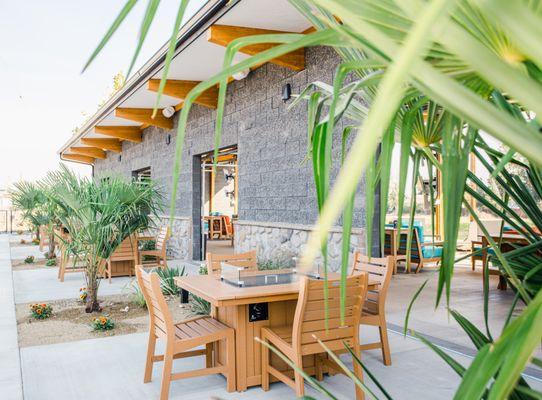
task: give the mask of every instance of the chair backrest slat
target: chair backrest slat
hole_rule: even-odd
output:
[[[352,274],[364,272],[368,273],[369,279],[372,282],[376,282],[380,283],[377,290],[368,291],[364,308],[372,313],[380,312],[384,313],[384,309],[387,293],[393,271],[393,260],[390,256],[381,258],[367,257],[359,252],[355,252],[352,270]]]
[[[166,247],[166,243],[170,236],[169,231],[169,227],[167,226],[163,226],[160,230],[156,238],[156,242],[155,246],[156,250],[161,250],[165,248]]]
[[[411,259],[414,261],[418,260],[424,256],[422,256],[421,241],[424,239],[419,237],[418,230],[413,228],[412,231],[411,243],[407,246],[408,233],[408,229],[402,229],[400,233],[399,244],[397,250],[397,255],[407,255],[407,247],[410,247]]]
[[[150,319],[150,330],[158,337],[166,339],[173,339],[175,335],[174,332],[174,326],[170,312],[160,287],[160,282],[158,276],[154,273],[145,271],[142,266],[137,266],[136,271],[137,281],[146,301]]]
[[[301,277],[300,286],[300,293],[294,319],[292,342],[293,346],[298,347],[303,354],[307,354],[313,351],[318,338],[333,350],[344,348],[343,342],[359,334],[359,324],[361,316],[361,310],[367,292],[368,282],[367,272],[348,276],[346,283],[346,299],[344,324],[341,325],[340,280],[328,280],[328,325],[326,330],[324,299],[324,281],[311,279],[307,277]]]
[[[209,253],[206,255],[208,274],[215,274],[217,275],[221,273],[221,265],[223,262],[229,264],[239,267],[242,267],[246,269],[257,270],[257,253],[255,250],[243,253],[224,255]]]

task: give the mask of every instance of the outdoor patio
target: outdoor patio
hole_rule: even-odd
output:
[[[122,396],[132,399],[158,398],[161,379],[161,364],[155,364],[152,383],[144,384],[142,380],[147,333],[139,333],[45,345],[19,348],[16,344],[16,328],[9,316],[4,319],[12,324],[11,349],[4,339],[2,354],[11,355],[11,362],[0,364],[3,388],[11,388],[12,398],[16,398],[17,390],[24,390],[24,399],[116,399]],[[387,314],[393,365],[387,367],[382,364],[380,350],[364,351],[363,356],[367,367],[385,386],[394,399],[427,398],[451,398],[460,381],[457,375],[430,349],[417,339],[401,335],[406,308],[413,294],[424,280],[429,279],[429,284],[414,306],[409,326],[443,348],[464,365],[468,365],[474,352],[471,343],[454,322],[447,317],[444,307],[433,309],[437,270],[427,269],[417,275],[397,274],[392,280],[387,305]],[[85,281],[81,273],[68,274],[64,283],[57,282],[57,267],[37,270],[12,271],[14,294],[4,291],[2,310],[6,312],[13,308],[13,303],[39,302],[72,297]],[[211,398],[238,399],[262,399],[293,398],[292,390],[282,383],[272,384],[272,390],[266,393],[259,388],[251,388],[241,393],[226,393],[225,379],[219,375],[176,381],[171,384],[170,398],[207,399]],[[479,324],[483,324],[481,280],[480,272],[461,267],[456,270],[452,307]],[[511,291],[502,291],[492,288],[490,298],[491,305],[490,326],[499,330],[513,296]],[[352,398],[352,384],[344,375],[325,376],[325,385],[341,399]],[[0,242],[3,282],[10,282],[10,265],[9,235],[1,235]],[[114,278],[113,284],[102,283],[101,296],[120,294],[130,278]],[[198,368],[204,362],[201,357],[174,361],[174,371]],[[529,383],[542,388],[542,371],[532,368],[527,371]],[[22,258],[29,250],[36,251],[37,246],[14,246],[11,250],[11,259]],[[361,342],[374,341],[377,335],[376,329],[361,329]],[[197,262],[171,262],[171,264],[185,266],[190,274],[197,274]],[[20,376],[13,372],[20,356]],[[343,356],[344,362],[352,368],[350,357]],[[312,388],[306,394],[321,398]],[[491,286],[496,286],[496,279],[491,278]],[[366,379],[370,387],[376,390],[375,385]]]

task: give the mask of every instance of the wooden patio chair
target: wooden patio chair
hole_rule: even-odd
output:
[[[347,277],[346,288],[347,299],[345,311],[345,325],[341,326],[340,315],[340,289],[338,280],[332,280],[328,282],[329,297],[328,301],[329,309],[328,330],[325,329],[324,280],[314,280],[304,276],[300,278],[300,290],[294,318],[293,326],[271,327],[261,327],[261,337],[263,341],[274,346],[300,368],[303,368],[303,356],[310,355],[315,355],[315,363],[316,379],[323,380],[322,364],[342,374],[343,370],[325,356],[320,355],[326,352],[316,339],[320,339],[331,351],[343,352],[345,348],[344,341],[350,346],[356,355],[360,356],[359,329],[362,307],[367,293],[368,283],[368,276],[365,272]],[[269,357],[269,350],[266,346],[262,346],[262,387],[265,391],[269,390],[269,375],[272,375],[295,390],[296,398],[304,397],[304,383],[303,376],[295,370],[293,380],[285,374],[279,371],[270,364]],[[362,366],[354,362],[354,373],[362,381]],[[363,392],[356,384],[356,399],[364,399]]]
[[[124,239],[114,252],[110,256],[109,258],[105,260],[106,267],[105,272],[105,276],[108,278],[109,284],[113,275],[118,276],[127,275],[131,277],[133,274],[134,269],[139,260],[137,244],[137,238],[135,234],[133,234]],[[117,265],[114,270],[113,265]]]
[[[58,276],[59,281],[64,283],[65,273],[71,273],[84,272],[86,268],[85,267],[85,260],[78,260],[75,254],[69,251],[67,245],[71,240],[70,235],[62,229],[60,235],[58,247],[59,247],[60,253]]]
[[[389,285],[391,280],[393,269],[393,257],[390,256],[382,258],[369,258],[359,252],[355,252],[353,265],[352,274],[356,274],[360,272],[366,272],[371,280],[380,283],[377,290],[368,291],[366,300],[364,304],[360,322],[363,325],[377,326],[379,330],[380,341],[361,345],[361,351],[381,348],[384,364],[388,366],[391,365],[391,357],[387,331],[387,327],[385,315],[385,304]]]
[[[223,226],[224,230],[223,234],[224,238],[229,239],[231,239],[233,234],[233,227],[231,218],[228,216],[223,216]]]
[[[169,226],[165,226],[160,229],[158,234],[155,239],[155,250],[143,250],[139,251],[139,264],[143,264],[143,256],[152,256],[157,260],[152,264],[157,264],[163,266],[164,268],[167,267],[167,255],[166,257],[167,249],[167,242],[171,236]]]
[[[234,254],[229,254],[225,255],[221,254],[215,254],[208,252],[206,255],[206,260],[207,264],[208,274],[212,274],[219,275],[221,272],[221,265],[223,262],[239,267],[243,267],[247,269],[257,270],[257,252],[254,250],[249,252]]]
[[[39,237],[40,235],[39,244],[39,252],[43,252],[45,247],[49,245],[49,237],[48,230],[47,226],[43,225],[40,225],[39,230]]]
[[[167,304],[161,291],[159,279],[156,274],[145,272],[142,266],[136,266],[136,274],[139,285],[147,303],[150,321],[148,345],[144,377],[144,383],[151,382],[153,363],[159,361],[164,361],[163,368],[160,399],[166,400],[169,394],[170,382],[174,380],[220,373],[225,374],[227,378],[227,392],[233,392],[236,387],[235,356],[235,337],[234,330],[209,316],[201,316],[174,324]],[[206,368],[172,374],[172,365],[174,359],[203,355],[206,357]],[[225,341],[226,355],[226,364],[222,365],[218,363],[218,358],[214,352],[218,341]],[[155,355],[155,347],[157,339],[165,340],[165,355]],[[205,345],[205,349],[193,350],[194,348]]]
[[[414,227],[412,231],[412,236],[410,245],[410,266],[406,260],[407,250],[407,245],[408,229],[401,229],[400,236],[399,245],[396,253],[404,258],[398,258],[398,262],[401,261],[407,263],[406,272],[410,274],[412,264],[416,265],[415,273],[418,273],[422,269],[425,264],[434,262],[438,264],[441,260],[444,242],[438,240],[432,241],[424,241],[423,234],[420,236],[420,228]]]

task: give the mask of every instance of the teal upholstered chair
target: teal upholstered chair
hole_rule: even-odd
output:
[[[425,264],[434,262],[439,263],[442,257],[443,246],[443,242],[437,240],[433,241],[431,237],[427,238],[424,237],[424,229],[421,221],[414,221],[410,245],[410,265],[407,266],[406,272],[410,273],[412,264],[416,265],[415,273],[418,273]],[[406,256],[407,252],[408,224],[403,221],[397,253],[399,255]]]
[[[483,262],[489,256],[494,256],[495,252],[493,248],[487,248],[482,251],[479,250],[482,250],[483,242],[480,240],[471,240],[471,253],[473,253],[471,256],[471,267],[474,272],[475,268],[476,262],[478,260]],[[512,233],[517,233],[512,227],[504,225],[503,230],[503,234]],[[475,252],[481,252],[475,254]]]

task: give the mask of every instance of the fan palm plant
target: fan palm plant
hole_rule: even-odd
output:
[[[9,193],[12,204],[14,208],[22,212],[23,219],[30,224],[38,239],[40,234],[39,229],[40,225],[46,224],[45,218],[41,212],[40,207],[44,201],[44,197],[42,193],[33,182],[21,181],[20,182],[14,183],[12,188],[10,189]]]
[[[69,231],[70,239],[63,242],[67,249],[74,254],[77,261],[83,261],[85,265],[86,286],[88,291],[86,312],[99,311],[98,294],[99,283],[105,267],[105,261],[128,236],[142,229],[147,229],[161,207],[161,195],[152,182],[136,182],[117,177],[108,177],[107,179],[93,180],[77,177],[65,167],[59,171],[50,173],[46,179],[53,189],[51,196],[60,209],[59,218],[63,226]]]
[[[237,72],[256,66],[299,48],[318,45],[333,46],[343,59],[327,98],[309,92],[309,134],[313,143],[312,152],[320,213],[316,227],[305,249],[302,264],[309,266],[325,247],[327,233],[342,212],[348,236],[348,206],[364,172],[367,180],[367,223],[372,221],[374,191],[380,185],[382,189],[382,204],[387,204],[392,150],[396,139],[401,145],[399,202],[405,189],[407,165],[412,162],[416,171],[423,157],[441,170],[443,178],[444,233],[446,238],[437,294],[437,305],[443,295],[449,301],[461,209],[468,179],[473,180],[468,171],[468,157],[480,147],[479,132],[484,131],[512,149],[494,164],[496,180],[503,179],[503,167],[517,152],[527,159],[532,176],[539,175],[542,162],[542,137],[536,128],[542,117],[542,51],[537,40],[542,33],[542,3],[538,0],[431,0],[289,0],[312,23],[317,31],[309,34],[274,34],[245,37],[232,41],[226,51],[223,71],[198,85],[185,98],[179,119],[176,161],[174,167],[174,199],[179,179],[182,151],[188,116],[195,99],[211,86],[220,85],[216,125],[216,149],[220,144],[223,112],[228,78]],[[521,315],[507,325],[498,339],[480,344],[479,351],[471,366],[465,371],[456,398],[505,398],[521,385],[520,373],[529,362],[542,332],[542,295],[540,291],[529,292],[509,265],[519,260],[508,262],[494,242],[490,241],[503,268],[526,305]],[[354,120],[352,144],[342,159],[342,168],[333,186],[328,179],[330,142],[337,115],[360,116]],[[244,46],[258,43],[273,43],[278,45],[233,65],[234,54]],[[160,88],[164,87],[169,65],[174,53],[176,35],[188,0],[181,0]],[[134,2],[129,0],[90,59],[95,57],[131,10]],[[139,50],[155,14],[159,1],[150,0],[142,23],[138,46]],[[528,122],[506,108],[511,104],[519,104],[522,110],[536,116]],[[344,78],[350,71],[358,75],[357,83],[343,87]],[[511,100],[499,105],[495,93],[505,93]],[[330,106],[327,117],[321,115],[322,104]],[[377,147],[381,145],[381,155],[375,163]],[[515,178],[507,182],[522,187]],[[372,239],[367,226],[369,248]],[[427,118],[422,118],[426,103]],[[435,158],[435,151],[442,157],[440,161]],[[533,233],[523,224],[527,234]],[[514,398],[524,398],[513,392]]]
[[[24,181],[15,183],[10,191],[10,197],[15,208],[22,211],[24,219],[30,224],[36,232],[36,236],[39,240],[41,226],[45,226],[48,237],[48,251],[45,256],[49,259],[55,258],[55,235],[54,230],[58,223],[56,216],[56,204],[49,199],[48,192],[49,188],[42,186],[39,182],[35,183]]]

